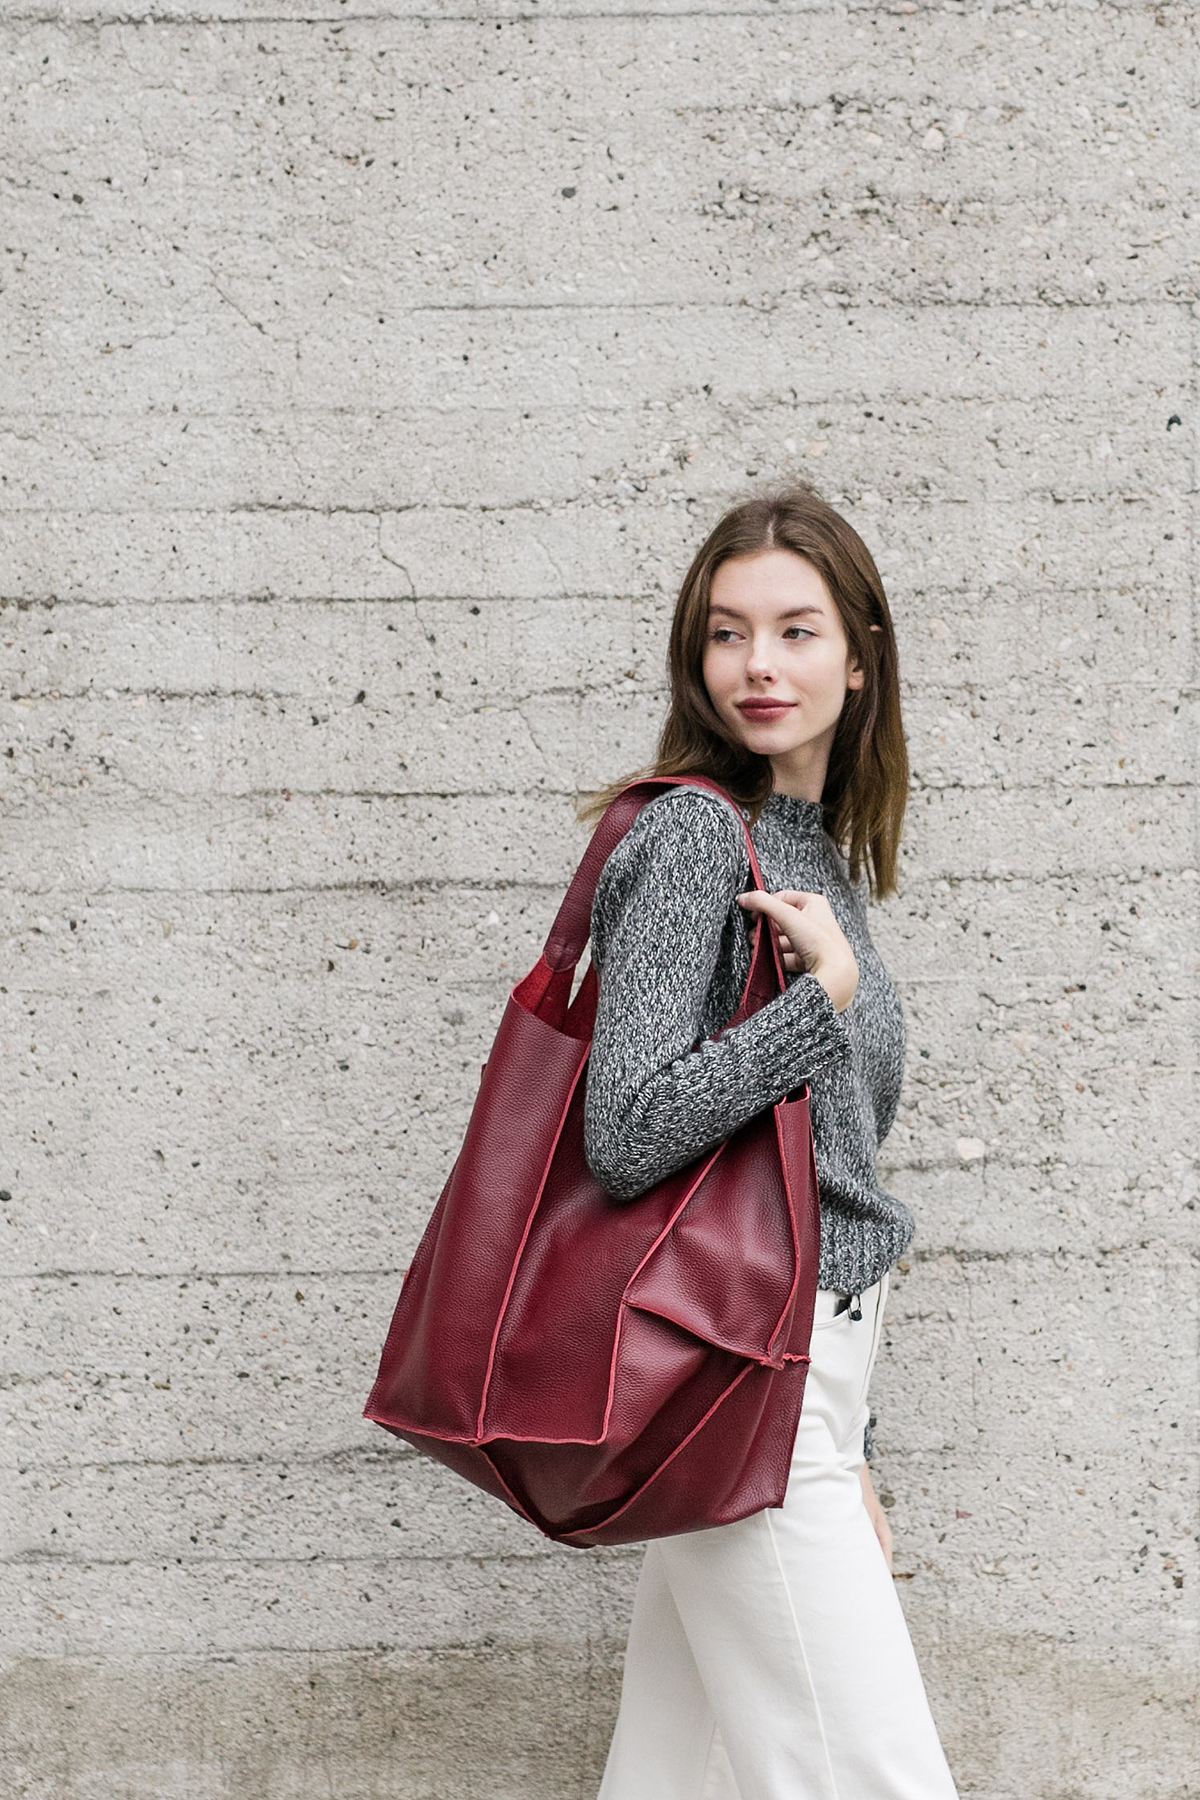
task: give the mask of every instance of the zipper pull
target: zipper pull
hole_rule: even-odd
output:
[[[856,1293],[851,1295],[850,1300],[850,1311],[849,1316],[851,1320],[857,1321],[862,1319],[861,1300],[861,1295]]]

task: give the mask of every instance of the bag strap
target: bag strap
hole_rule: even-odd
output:
[[[628,784],[608,806],[592,837],[555,918],[542,955],[553,970],[575,969],[590,935],[592,905],[599,876],[609,855],[632,825],[645,803],[657,793],[678,786],[701,788],[726,802],[743,830],[754,888],[765,891],[755,848],[746,820],[727,791],[712,779],[699,775],[650,777]],[[776,933],[768,931],[780,992],[786,984]],[[763,917],[755,923],[764,927],[770,923]]]

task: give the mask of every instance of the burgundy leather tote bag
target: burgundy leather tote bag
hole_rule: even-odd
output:
[[[671,785],[703,786],[734,805],[717,783],[692,775],[630,783],[607,810],[588,847],[536,965],[512,990],[482,1078],[462,1146],[402,1285],[365,1415],[503,1501],[554,1541],[580,1547],[631,1542],[716,1526],[783,1502],[807,1370],[819,1247],[818,1194],[807,1085],[758,1114],[719,1145],[632,1201],[616,1201],[592,1177],[583,1153],[585,1077],[598,990],[591,966],[571,1001],[574,972],[588,939],[592,898],[603,863],[649,797]],[[776,937],[760,914],[754,927],[749,975],[731,1026],[782,991],[785,980]],[[749,830],[746,835],[754,884],[763,885]]]

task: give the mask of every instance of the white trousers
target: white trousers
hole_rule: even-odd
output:
[[[887,1276],[861,1296],[862,1320],[834,1311],[837,1295],[823,1289],[818,1295],[803,1408],[783,1508],[767,1508],[732,1524],[650,1542],[640,1574],[627,1650],[620,1706],[599,1800],[957,1800],[894,1583],[866,1509],[859,1478],[869,1382],[880,1340],[888,1281]]]

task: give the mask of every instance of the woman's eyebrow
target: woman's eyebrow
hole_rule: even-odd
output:
[[[805,604],[774,615],[780,620],[815,614],[822,615],[824,609],[818,604]],[[732,607],[720,605],[710,605],[709,616],[720,615],[742,620],[745,616]]]

